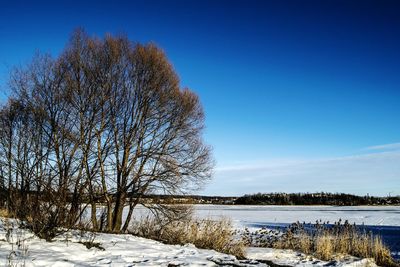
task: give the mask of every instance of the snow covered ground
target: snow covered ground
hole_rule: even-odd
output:
[[[13,225],[7,224],[3,218],[0,224],[0,266],[176,266],[180,265],[201,266],[216,266],[216,262],[231,264],[233,263],[244,266],[248,266],[244,263],[240,263],[235,257],[223,254],[210,250],[197,249],[192,245],[181,246],[177,245],[166,245],[159,242],[130,235],[102,234],[96,234],[93,241],[93,234],[83,233],[79,231],[72,231],[56,238],[54,242],[47,242],[36,237],[28,231],[20,229],[14,221],[11,221]],[[92,247],[90,250],[84,245],[78,242],[86,242],[91,240],[99,245],[101,248]],[[267,266],[260,264],[256,266]]]
[[[11,224],[2,219],[0,223],[0,266],[219,266],[268,266],[268,262],[284,266],[311,266],[315,267],[326,266],[350,267],[377,266],[371,261],[366,259],[360,260],[352,257],[344,258],[329,262],[325,262],[300,253],[289,250],[281,250],[265,248],[248,248],[247,257],[258,262],[246,261],[238,261],[235,257],[210,250],[198,249],[191,245],[182,246],[176,245],[166,245],[155,241],[127,235],[101,234],[96,235],[74,231],[64,234],[51,243],[41,240],[28,231],[19,228],[13,220]],[[359,224],[374,225],[400,226],[400,207],[387,206],[375,207],[292,206],[236,206],[214,205],[195,205],[195,216],[202,218],[230,218],[237,228],[258,228],[272,224],[289,223],[297,221],[314,222],[318,220],[333,222],[339,219],[346,220]],[[89,249],[81,242],[91,241],[98,243],[99,248],[93,247]],[[148,213],[144,207],[139,207],[136,214],[136,218]]]
[[[210,250],[199,249],[190,244],[185,246],[173,245],[166,245],[159,242],[129,235],[101,234],[84,233],[79,231],[70,231],[57,238],[52,242],[47,242],[36,237],[28,231],[19,228],[14,220],[0,219],[0,266],[260,266],[268,266],[268,264],[252,260],[238,261],[235,257]],[[248,258],[270,262],[286,266],[311,266],[316,267],[327,266],[350,267],[377,266],[368,260],[360,260],[353,258],[349,258],[338,261],[326,262],[316,260],[303,254],[287,250],[278,250],[262,248],[249,248],[248,253]],[[90,241],[97,243],[98,247],[87,248],[83,243]]]

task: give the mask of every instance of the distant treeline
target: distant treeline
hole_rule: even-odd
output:
[[[141,200],[142,205],[143,204],[155,203],[162,204],[205,204],[226,205],[233,205],[238,197],[214,196],[189,195],[159,195],[153,194],[151,195],[144,195]]]
[[[250,194],[239,197],[213,196],[189,195],[146,195],[142,197],[141,203],[152,203],[175,204],[197,204],[250,205],[325,205],[346,206],[369,205],[400,205],[400,196],[377,197],[373,196],[362,196],[340,193],[331,193],[319,192],[317,193],[264,193]]]
[[[400,196],[390,196],[384,197],[368,196],[362,196],[340,193],[329,193],[322,192],[318,193],[265,193],[247,194],[241,197],[231,196],[214,196],[192,195],[174,195],[152,194],[142,195],[138,204],[203,204],[226,205],[322,205],[345,206],[372,205],[400,205]],[[93,195],[83,194],[81,201],[89,204],[91,199],[98,203],[105,203],[104,195],[99,194]],[[39,196],[42,200],[47,201],[46,196],[43,192],[29,191],[25,193],[30,197],[34,197]],[[9,193],[0,188],[0,199],[4,198]],[[68,191],[66,200],[70,203],[72,201],[73,193]],[[128,194],[126,198],[138,198],[138,196],[133,194]],[[109,197],[115,200],[115,194],[110,194]]]
[[[346,206],[369,205],[400,205],[400,196],[377,197],[371,196],[359,196],[341,193],[328,193],[323,192],[319,193],[267,193],[269,194],[261,193],[247,195],[237,198],[234,203],[238,205],[329,205]]]

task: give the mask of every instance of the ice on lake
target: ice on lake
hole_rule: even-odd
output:
[[[207,217],[214,218],[226,217],[231,219],[235,224],[244,226],[248,225],[277,224],[284,224],[298,222],[314,223],[318,220],[325,222],[333,223],[341,219],[342,221],[347,220],[351,223],[355,223],[361,225],[400,226],[400,206],[309,206],[261,206],[227,205],[195,205],[195,210],[196,216],[203,218]]]

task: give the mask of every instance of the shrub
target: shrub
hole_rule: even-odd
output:
[[[343,225],[340,221],[331,226],[324,224],[318,224],[312,225],[311,229],[307,229],[306,224],[295,223],[288,228],[286,233],[272,243],[273,247],[277,248],[298,250],[308,254],[312,254],[323,260],[330,260],[339,254],[350,255],[362,258],[373,258],[378,265],[390,267],[393,266],[400,266],[392,257],[389,249],[383,243],[380,237],[359,230],[355,225],[351,225],[346,220]]]
[[[150,217],[146,217],[139,221],[135,222],[132,233],[139,236],[153,239],[170,244],[181,244],[181,245],[190,243],[195,245],[196,247],[206,249],[212,249],[220,252],[234,255],[238,258],[241,259],[245,257],[245,243],[237,237],[230,221],[226,219],[219,220],[203,219],[197,220],[191,219],[179,221],[165,222],[156,218]]]
[[[67,230],[61,228],[62,224],[60,222],[60,214],[61,214],[60,210],[53,206],[47,203],[43,203],[37,207],[34,212],[29,212],[29,216],[25,216],[25,219],[20,221],[22,227],[30,230],[38,237],[47,241],[51,241],[57,236],[61,234]]]

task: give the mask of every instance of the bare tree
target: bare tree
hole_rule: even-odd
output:
[[[33,63],[23,70],[16,71],[12,77],[12,86],[16,96],[24,111],[19,121],[14,118],[15,111],[2,112],[0,122],[4,127],[0,134],[0,150],[5,159],[0,165],[1,182],[15,180],[15,184],[20,184],[20,191],[29,190],[33,184],[37,193],[44,195],[43,201],[57,195],[57,201],[52,210],[58,210],[58,224],[74,225],[87,205],[91,206],[92,224],[95,229],[117,232],[127,230],[135,208],[140,202],[143,195],[150,193],[177,194],[197,189],[210,178],[213,164],[209,147],[203,143],[204,114],[198,96],[188,89],[181,89],[177,75],[162,50],[152,44],[143,45],[130,42],[126,37],[107,36],[103,39],[90,38],[82,31],[77,31],[72,37],[64,52],[56,59],[45,56],[38,57]],[[106,205],[101,207],[105,215],[105,224],[100,223],[97,210],[101,201]],[[11,158],[10,148],[17,146],[17,159]],[[16,128],[27,135],[15,135]],[[10,184],[4,188],[10,191],[14,187]]]

